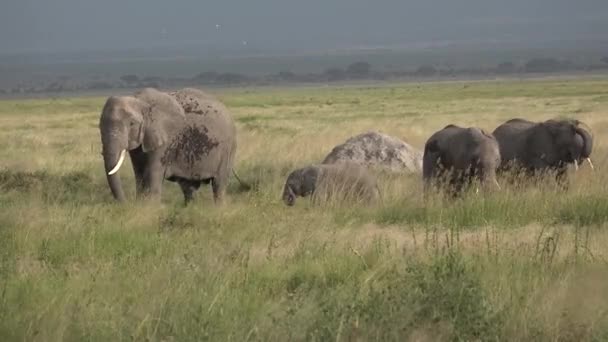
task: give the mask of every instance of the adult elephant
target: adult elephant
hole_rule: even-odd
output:
[[[593,136],[588,126],[578,120],[556,120],[552,119],[540,122],[534,122],[519,118],[515,118],[507,121],[496,128],[493,133],[499,144],[502,159],[500,171],[514,171],[523,170],[529,175],[555,170],[558,183],[565,186],[568,165],[573,164],[576,170],[586,159],[593,168],[590,157],[593,147]]]
[[[99,124],[103,149],[102,153],[109,186],[115,199],[124,202],[125,197],[118,171],[122,165],[127,151],[130,155],[136,182],[136,193],[138,198],[143,196],[147,197],[160,198],[163,179],[178,183],[182,190],[186,204],[193,199],[193,195],[202,183],[206,184],[211,183],[215,202],[222,203],[234,159],[237,144],[235,124],[229,111],[218,101],[201,91],[189,87],[170,94],[151,88],[146,88],[137,92],[132,96],[112,96],[108,98],[103,108]]]
[[[453,196],[459,195],[465,186],[471,185],[474,180],[480,181],[484,190],[501,189],[496,179],[496,170],[500,163],[500,154],[498,144],[495,138],[480,128],[472,127],[467,128],[454,125],[449,125],[431,135],[425,144],[423,156],[423,177],[426,194],[433,183],[448,183]]]

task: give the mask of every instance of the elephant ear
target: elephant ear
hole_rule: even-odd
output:
[[[577,134],[575,123],[571,121],[565,121],[547,120],[545,124],[554,142],[558,143],[565,138],[569,142],[573,136]]]
[[[592,133],[591,128],[584,123],[578,120],[575,120],[576,126],[576,132],[583,138],[584,146],[582,156],[583,158],[587,158],[591,155],[593,148],[593,142],[594,138]]]
[[[300,184],[299,191],[301,196],[307,196],[311,194],[316,188],[320,170],[315,167],[307,167],[300,170],[298,174],[300,180]]]
[[[135,94],[135,97],[146,104],[142,110],[143,122],[143,139],[142,148],[144,152],[153,151],[170,142],[171,138],[175,135],[185,120],[185,114],[182,108],[175,99],[167,94],[151,88],[146,88]]]
[[[539,123],[530,128],[530,132],[526,136],[524,144],[527,148],[521,155],[522,160],[525,164],[534,165],[538,163],[543,165],[548,164],[554,164],[559,159],[558,152],[555,148],[560,129],[553,120],[547,120],[547,121]]]

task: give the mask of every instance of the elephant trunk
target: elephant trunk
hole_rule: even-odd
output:
[[[497,180],[496,173],[494,170],[484,170],[482,173],[482,183],[484,190],[497,191],[503,190],[502,189],[500,185]]]
[[[492,179],[487,179],[483,181],[483,183],[482,187],[484,191],[489,192],[501,191],[502,189],[496,178],[490,178]]]
[[[117,201],[121,202],[125,201],[125,195],[122,186],[120,177],[117,173],[119,166],[120,168],[119,160],[122,164],[121,158],[124,161],[125,150],[120,151],[118,150],[113,150],[109,152],[104,151],[103,155],[104,161],[105,171],[108,183],[109,186],[114,197]]]
[[[285,184],[282,198],[283,198],[284,203],[288,206],[292,206],[295,204],[296,196],[291,187],[289,184]]]
[[[580,152],[580,157],[579,164],[587,160],[593,169],[593,164],[591,161],[590,156],[592,152],[593,146],[593,137],[589,131],[581,127],[577,127],[576,130],[577,134],[581,136],[583,141],[583,146]]]
[[[593,146],[593,138],[590,132],[587,130],[581,127],[577,127],[576,130],[577,134],[578,134],[582,137],[583,141],[583,148],[581,152],[581,158],[584,159],[589,158],[592,152]]]

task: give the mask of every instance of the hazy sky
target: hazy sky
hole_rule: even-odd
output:
[[[0,0],[0,53],[43,50],[50,51],[104,49],[118,49],[194,43],[202,45],[229,46],[239,45],[246,41],[248,46],[292,48],[296,47],[319,48],[418,42],[433,40],[498,39],[558,39],[576,36],[608,34],[608,0],[238,0],[173,0]]]

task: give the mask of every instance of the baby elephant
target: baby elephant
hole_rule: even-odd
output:
[[[294,206],[297,197],[302,197],[311,196],[311,200],[315,203],[322,199],[333,199],[362,201],[365,203],[370,203],[376,201],[380,196],[379,190],[376,179],[366,168],[358,164],[345,162],[345,163],[311,165],[292,171],[287,178],[284,188],[282,198],[285,204],[289,206]]]

